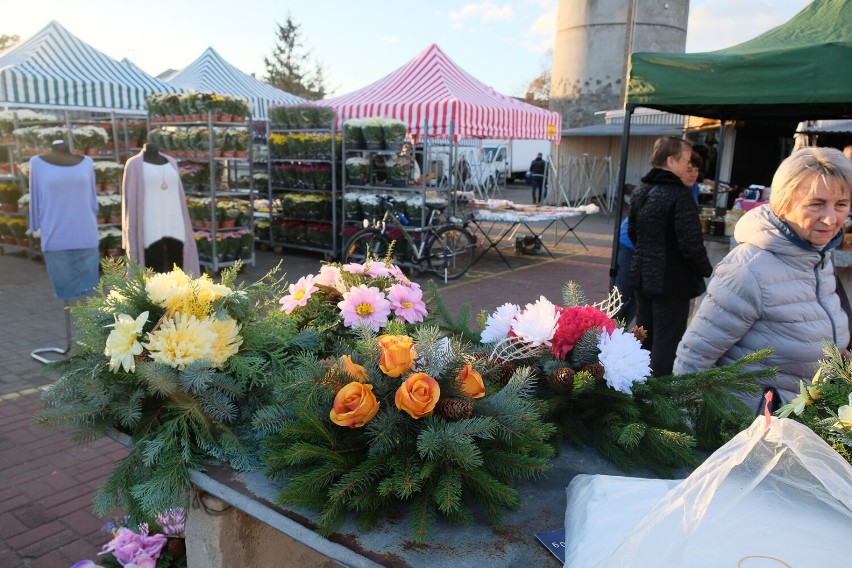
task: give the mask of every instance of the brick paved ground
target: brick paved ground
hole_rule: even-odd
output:
[[[0,567],[68,568],[75,561],[93,556],[108,539],[99,530],[103,522],[91,514],[92,494],[112,469],[112,464],[125,454],[122,445],[107,439],[85,447],[72,446],[63,433],[38,429],[29,424],[34,412],[41,408],[38,389],[52,380],[44,374],[44,366],[31,359],[30,352],[37,347],[65,345],[63,304],[53,298],[42,262],[12,255],[0,256],[0,375]],[[606,296],[613,221],[602,215],[587,218],[578,232],[590,249],[584,250],[570,236],[554,249],[556,260],[543,256],[515,256],[510,242],[502,249],[514,266],[510,272],[492,250],[461,279],[442,286],[442,294],[451,311],[468,302],[477,314],[510,300],[523,305],[543,295],[558,303],[563,283],[570,279],[582,285],[589,298],[596,301]],[[285,251],[283,255],[260,251],[256,266],[246,268],[241,276],[254,280],[281,260],[289,282],[318,270],[322,257]],[[521,202],[528,190],[524,189],[506,197]]]

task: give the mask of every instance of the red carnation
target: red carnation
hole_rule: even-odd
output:
[[[558,320],[555,334],[552,340],[552,352],[558,359],[564,359],[587,330],[594,327],[601,327],[611,334],[616,328],[615,322],[599,310],[591,306],[575,307],[564,308]]]

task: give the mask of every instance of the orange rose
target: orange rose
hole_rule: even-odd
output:
[[[400,377],[410,369],[417,354],[413,347],[413,341],[411,337],[405,336],[383,335],[378,337],[378,341],[381,346],[382,352],[379,364],[381,370],[387,375],[394,378]]]
[[[398,389],[395,396],[395,403],[398,409],[406,411],[414,420],[431,415],[440,396],[440,387],[435,379],[423,373],[413,373]]]
[[[335,424],[352,428],[362,427],[373,418],[378,411],[379,405],[372,391],[372,385],[355,382],[351,382],[338,391],[333,403],[333,407],[329,414],[330,418]]]
[[[340,362],[349,378],[363,383],[369,380],[366,370],[364,367],[353,362],[351,356],[345,355],[340,357]]]
[[[472,368],[471,364],[468,362],[460,372],[457,378],[460,384],[462,392],[469,397],[475,399],[485,397],[485,387],[480,373]]]

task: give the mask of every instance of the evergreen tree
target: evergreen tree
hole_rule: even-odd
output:
[[[312,50],[306,49],[302,40],[301,27],[293,21],[289,13],[283,26],[277,23],[276,44],[271,58],[263,58],[266,69],[265,81],[278,88],[294,95],[313,100],[323,99],[327,93],[322,65],[318,62],[312,61]]]

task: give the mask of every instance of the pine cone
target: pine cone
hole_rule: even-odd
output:
[[[449,397],[439,399],[435,407],[436,412],[441,416],[450,421],[457,421],[469,417],[473,414],[474,402],[467,398],[459,398]]]
[[[549,376],[549,384],[552,391],[561,394],[568,394],[572,391],[575,372],[571,367],[564,367],[558,369]]]
[[[640,326],[634,325],[629,330],[636,338],[640,343],[644,341],[647,337],[647,331],[644,327]]]
[[[495,379],[499,382],[504,385],[508,383],[517,368],[515,364],[511,361],[497,360],[494,367]]]
[[[593,376],[595,380],[596,386],[603,386],[605,383],[604,378],[605,370],[603,364],[599,363],[593,363],[585,366],[582,370],[587,372]]]

